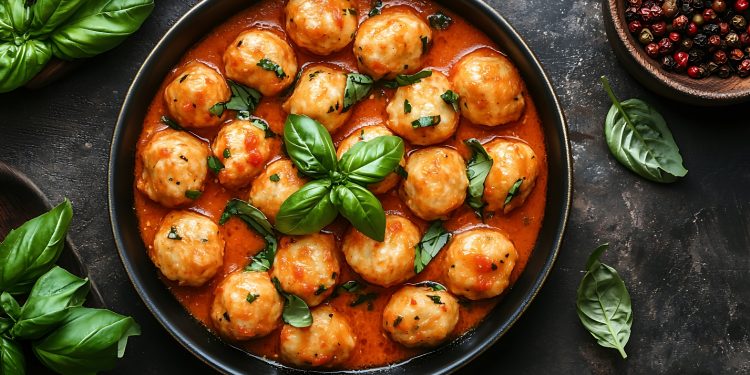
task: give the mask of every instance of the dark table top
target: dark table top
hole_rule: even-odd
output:
[[[748,105],[717,109],[691,107],[656,97],[628,76],[613,56],[605,34],[598,0],[553,1],[543,0],[509,1],[491,0],[490,4],[501,12],[528,42],[546,69],[564,107],[569,123],[575,170],[574,200],[567,234],[556,265],[538,297],[514,328],[485,354],[465,368],[464,373],[631,373],[750,373],[750,185],[750,109]],[[70,197],[76,212],[70,235],[79,248],[110,309],[136,317],[144,333],[131,341],[125,357],[114,372],[150,374],[211,372],[209,368],[180,347],[148,312],[130,283],[115,249],[107,212],[106,179],[109,148],[117,114],[130,83],[142,61],[164,32],[196,1],[159,0],[153,14],[138,33],[116,49],[88,61],[63,80],[36,91],[21,90],[0,96],[0,159],[26,173],[55,203]],[[601,127],[610,102],[598,82],[600,75],[607,75],[621,98],[639,97],[653,104],[667,119],[690,172],[682,181],[669,185],[654,184],[638,177],[620,166],[608,152]],[[575,294],[586,258],[598,243],[609,242],[612,246],[602,259],[618,270],[625,281],[633,300],[634,320],[626,361],[615,350],[601,348],[581,325],[575,311]]]

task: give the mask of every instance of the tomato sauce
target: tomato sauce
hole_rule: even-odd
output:
[[[474,137],[484,142],[497,137],[519,139],[531,146],[541,163],[536,185],[524,205],[505,215],[499,213],[482,222],[466,204],[459,208],[444,225],[453,234],[476,227],[494,227],[507,234],[517,249],[519,256],[511,277],[512,284],[523,270],[537,239],[544,213],[547,184],[547,159],[542,125],[532,98],[524,92],[527,105],[524,116],[515,123],[497,127],[476,126],[462,118],[457,134],[442,145],[457,149],[468,161],[470,152],[461,141]],[[241,31],[254,27],[283,30],[283,1],[263,1],[237,14],[213,30],[184,55],[180,62],[165,79],[149,107],[137,147],[138,153],[153,134],[167,128],[159,120],[167,111],[162,95],[164,88],[189,61],[198,60],[224,73],[222,54],[226,47]],[[429,349],[408,349],[389,339],[381,327],[382,312],[390,296],[399,287],[385,288],[370,285],[366,292],[375,292],[379,296],[369,305],[365,303],[354,307],[348,306],[356,296],[344,292],[326,302],[347,316],[357,335],[357,344],[353,354],[341,367],[351,369],[365,368],[398,362],[422,353]],[[265,242],[241,221],[234,218],[220,228],[226,244],[223,270],[203,287],[182,287],[162,277],[166,285],[192,316],[213,331],[210,312],[214,289],[225,276],[247,265],[251,256],[263,248]],[[503,49],[467,21],[429,1],[407,0],[390,2],[399,6],[409,6],[424,17],[441,9],[453,18],[453,23],[447,31],[433,30],[433,42],[422,68],[436,70],[448,75],[452,66],[464,55],[480,48]],[[384,124],[387,117],[385,108],[394,90],[375,87],[369,97],[353,107],[353,114],[347,124],[331,136],[336,144],[363,126]],[[217,222],[228,200],[235,197],[247,200],[249,188],[234,192],[220,185],[215,175],[209,175],[203,194],[186,209],[200,213]],[[135,207],[142,238],[149,252],[161,220],[170,210],[152,201],[134,187]],[[477,325],[503,297],[473,302],[462,300],[459,321],[452,335],[455,339]],[[337,65],[349,71],[357,71],[355,58],[350,47],[326,57],[315,56],[295,47],[301,71],[306,64],[321,62]],[[285,97],[264,97],[254,114],[266,120],[275,134],[282,134],[286,114],[281,107]],[[250,352],[274,361],[279,361],[279,329],[264,338],[233,344]],[[387,213],[404,215],[425,231],[429,224],[410,213],[395,190],[379,196]],[[443,282],[445,248],[411,283],[426,280]],[[349,224],[340,218],[325,230],[336,235],[338,245]],[[340,281],[361,280],[346,264],[343,255],[338,253],[342,271]],[[193,134],[209,143],[219,133],[217,128],[190,130]],[[360,22],[365,19],[370,8],[370,0],[357,0]],[[274,161],[281,153],[281,140],[277,137],[273,139]],[[141,160],[137,157],[135,169],[136,176],[140,175],[142,168]],[[415,149],[407,143],[407,152]]]

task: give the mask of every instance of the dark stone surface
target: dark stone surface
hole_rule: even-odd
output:
[[[748,105],[712,110],[690,107],[655,97],[626,74],[615,59],[603,31],[599,1],[492,0],[491,4],[515,26],[542,61],[566,110],[574,153],[575,195],[566,239],[554,270],[535,302],[506,337],[466,368],[465,373],[699,373],[750,373],[750,213],[750,156],[746,140],[750,138],[750,110]],[[106,171],[110,141],[116,118],[128,86],[144,58],[165,30],[196,1],[161,0],[141,30],[117,49],[91,59],[65,79],[35,92],[20,90],[0,97],[0,159],[28,174],[55,203],[69,196],[76,211],[70,234],[83,256],[108,305],[121,313],[133,315],[143,327],[143,335],[131,341],[126,357],[114,372],[151,374],[211,372],[208,368],[181,348],[148,312],[133,289],[114,248],[106,204]],[[621,98],[639,97],[653,104],[666,118],[682,151],[689,175],[673,185],[652,184],[623,169],[610,155],[603,137],[602,123],[610,104],[598,82],[600,75],[607,75]],[[630,291],[634,308],[633,333],[626,349],[630,357],[623,361],[614,350],[601,348],[581,326],[575,312],[575,292],[587,255],[601,242],[612,243],[602,260],[619,270]]]

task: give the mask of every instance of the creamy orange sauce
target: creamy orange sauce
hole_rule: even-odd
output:
[[[519,257],[511,278],[512,283],[519,277],[525,266],[536,241],[543,217],[547,184],[547,158],[542,127],[532,98],[524,93],[527,105],[524,116],[518,122],[498,127],[479,127],[462,118],[457,134],[442,145],[456,148],[467,160],[471,154],[461,141],[474,137],[484,142],[496,137],[505,137],[523,140],[531,146],[541,162],[537,183],[524,205],[507,215],[497,214],[482,223],[468,206],[464,205],[453,214],[444,226],[455,234],[481,225],[496,228],[507,234],[518,250]],[[168,114],[162,96],[163,90],[187,62],[199,60],[223,72],[222,54],[226,47],[241,31],[254,27],[270,28],[282,31],[284,2],[267,0],[251,7],[231,18],[208,34],[183,56],[182,60],[165,79],[144,120],[137,151],[139,155],[142,147],[153,134],[166,128],[160,121],[160,116]],[[397,288],[369,286],[367,291],[379,294],[369,310],[367,303],[354,307],[348,306],[355,297],[345,292],[326,302],[347,316],[357,335],[357,345],[352,355],[342,367],[351,369],[364,368],[397,362],[422,353],[428,349],[408,349],[389,339],[381,327],[382,311],[390,296]],[[226,241],[223,271],[203,287],[182,287],[161,277],[174,295],[192,315],[209,329],[213,330],[209,315],[214,288],[226,275],[247,265],[250,257],[264,247],[264,241],[239,220],[232,219],[220,228]],[[432,30],[434,39],[422,69],[438,70],[448,75],[452,66],[464,55],[479,48],[503,49],[481,32],[453,13],[442,9],[455,21],[447,31]],[[332,136],[336,144],[363,126],[384,124],[387,117],[385,108],[394,90],[375,87],[369,98],[354,106],[350,121]],[[185,209],[201,213],[217,222],[227,201],[234,196],[247,201],[248,189],[233,192],[221,186],[214,174],[210,175],[202,196]],[[170,210],[152,201],[134,187],[135,207],[143,240],[150,252],[160,221]],[[452,335],[458,337],[477,325],[500,300],[501,296],[490,300],[461,303],[459,322]],[[341,51],[326,57],[315,56],[295,48],[301,69],[309,63],[327,62],[355,72],[358,68],[350,46]],[[255,115],[266,120],[276,134],[281,134],[286,114],[281,107],[284,97],[264,97]],[[234,345],[271,360],[279,360],[279,329],[266,337]],[[379,197],[387,213],[396,213],[409,218],[424,231],[429,224],[410,213],[395,190]],[[444,254],[443,250],[423,272],[409,282],[428,280],[443,282]],[[411,7],[424,17],[442,8],[428,1],[396,1],[388,3]],[[341,218],[325,229],[335,234],[339,245],[349,223]],[[341,282],[360,279],[346,264],[343,255],[338,253],[342,267]],[[210,143],[220,130],[216,128],[190,130],[195,135]],[[360,22],[364,20],[370,8],[370,0],[357,0]],[[280,137],[273,138],[274,160],[281,152]],[[140,175],[142,168],[141,159],[136,158],[135,175]],[[415,149],[407,143],[407,152]]]

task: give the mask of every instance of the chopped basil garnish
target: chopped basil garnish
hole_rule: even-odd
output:
[[[342,113],[346,112],[355,104],[366,97],[370,91],[374,82],[372,78],[366,75],[357,73],[348,73],[347,78],[343,104]]]
[[[202,191],[198,190],[188,190],[185,192],[185,196],[190,199],[192,200],[196,200],[197,199],[202,195]]]
[[[180,78],[179,83],[183,83],[183,81],[187,78],[189,74],[186,74],[184,75]]]
[[[513,185],[509,191],[508,192],[506,198],[504,202],[504,206],[507,206],[518,193],[523,182],[523,179],[519,178]]]
[[[280,178],[278,174],[274,174],[269,177],[270,181],[275,182],[281,181],[280,180]]]
[[[168,239],[177,240],[182,240],[182,238],[177,232],[176,227],[172,226],[171,225],[169,233],[168,232],[167,237]]]
[[[286,323],[294,327],[302,328],[311,326],[313,320],[308,305],[300,298],[294,294],[288,293],[283,290],[279,281],[276,277],[272,277],[272,282],[280,295],[285,298],[285,302],[282,314],[282,320]]]
[[[428,50],[429,42],[429,38],[426,36],[425,36],[420,37],[420,38],[422,45],[422,54],[426,54]]]
[[[383,83],[385,87],[394,88],[401,87],[410,85],[416,83],[421,82],[421,79],[429,77],[433,74],[431,70],[424,70],[419,72],[412,75],[397,75],[394,81],[386,81]]]
[[[248,203],[236,198],[228,202],[220,218],[219,223],[221,225],[225,224],[232,216],[236,216],[242,220],[252,229],[264,238],[265,246],[262,250],[252,257],[251,263],[245,267],[245,271],[254,271],[259,272],[268,271],[271,267],[273,263],[278,245],[272,226],[262,212]]]
[[[259,118],[254,118],[250,120],[251,124],[257,128],[264,131],[265,133],[265,138],[271,138],[275,137],[275,132],[274,134],[270,127],[267,122]]]
[[[443,94],[442,93],[441,98],[448,104],[452,105],[453,108],[455,112],[459,112],[460,109],[459,104],[459,95],[453,91],[452,90],[448,90]]]
[[[256,65],[260,67],[265,70],[274,72],[279,79],[284,79],[287,75],[279,65],[271,60],[266,58],[262,58]]]
[[[321,283],[321,286],[320,284],[316,290],[315,289],[314,295],[316,296],[320,295],[326,291],[327,289],[328,288],[323,285]]]
[[[346,291],[351,293],[356,292],[364,288],[363,287],[359,282],[354,280],[350,280],[341,285],[340,288],[345,290]]]
[[[259,296],[259,294],[248,293],[247,298],[246,296],[246,301],[249,303],[251,303],[255,301]]]
[[[398,316],[394,319],[393,326],[394,328],[398,326],[401,322],[403,319],[403,317],[402,316]]]
[[[309,80],[312,81],[316,76],[322,72],[323,71],[318,70],[314,72],[309,74]]]
[[[207,164],[209,168],[210,169],[215,173],[219,173],[224,167],[223,163],[216,157],[212,155],[207,158]]]
[[[425,281],[415,284],[415,286],[426,287],[430,288],[434,291],[445,291],[446,289],[442,284],[432,281]]]
[[[371,1],[371,9],[368,14],[369,17],[372,17],[381,14],[381,11],[383,6],[382,1],[378,0],[373,0],[375,1]]]
[[[425,116],[411,122],[413,128],[418,128],[429,127],[438,125],[441,121],[441,119],[440,115],[435,115],[437,116]]]
[[[356,16],[357,14],[357,13],[356,9],[352,8],[347,8],[349,9],[342,9],[344,15],[351,15]]]
[[[229,148],[225,148],[223,152],[223,157],[226,159],[231,157],[231,153]]]
[[[166,125],[175,130],[179,130],[180,131],[185,129],[173,120],[170,118],[166,116],[162,116],[161,118],[161,122]]]
[[[373,308],[373,300],[377,299],[378,294],[376,293],[368,293],[366,294],[359,294],[356,299],[352,301],[349,305],[349,306],[354,307],[366,302],[368,310],[372,310]]]
[[[406,114],[411,113],[412,109],[412,107],[408,100],[406,98],[404,101],[404,113]]]
[[[431,27],[438,30],[444,30],[448,28],[453,22],[452,18],[441,11],[439,11],[427,17]]]
[[[226,103],[220,102],[215,104],[209,109],[209,113],[215,116],[220,117],[221,117],[226,109]]]
[[[395,173],[404,179],[405,179],[408,177],[408,173],[407,172],[401,165],[397,165],[397,166],[394,171]]]
[[[233,81],[229,80],[228,83],[230,87],[232,94],[230,101],[225,104],[225,109],[248,112],[246,114],[252,114],[261,100],[262,96],[257,90],[244,86]]]
[[[416,246],[414,265],[415,274],[423,271],[430,262],[432,260],[451,238],[451,233],[446,230],[443,226],[443,222],[439,220],[435,220],[430,226],[420,242]]]
[[[486,179],[493,165],[493,161],[480,142],[475,137],[464,141],[465,144],[472,149],[473,154],[467,165],[467,176],[469,180],[468,194],[467,199],[467,204],[474,209],[478,216],[482,217],[482,210],[485,204],[483,201],[484,185]]]
[[[441,297],[437,295],[427,295],[433,302],[434,303],[439,305],[441,304],[445,304],[441,301]]]

